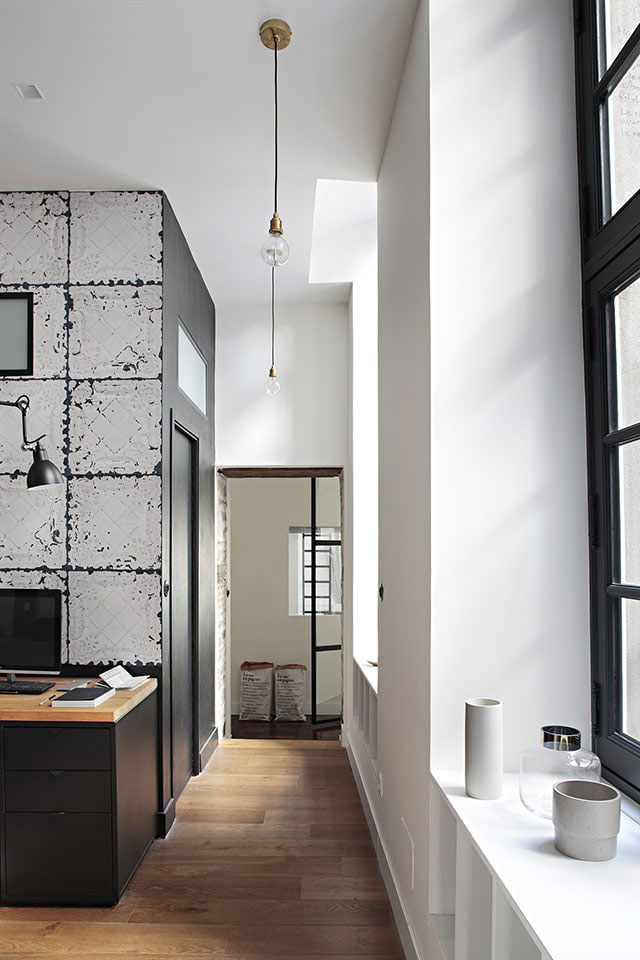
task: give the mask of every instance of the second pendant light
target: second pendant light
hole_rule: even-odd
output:
[[[274,396],[280,392],[281,386],[277,378],[275,364],[275,268],[286,263],[290,255],[289,245],[284,237],[282,222],[278,210],[278,52],[289,45],[291,37],[291,29],[287,23],[278,19],[270,19],[260,26],[260,37],[263,44],[274,52],[274,212],[270,221],[268,235],[260,250],[264,261],[271,269],[271,364],[265,388],[267,395]]]

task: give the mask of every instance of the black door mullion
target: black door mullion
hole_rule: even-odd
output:
[[[312,723],[317,723],[317,666],[316,662],[317,642],[316,565],[316,551],[317,547],[316,538],[316,516],[317,512],[316,489],[316,479],[312,477],[311,482],[311,655],[312,677]]]

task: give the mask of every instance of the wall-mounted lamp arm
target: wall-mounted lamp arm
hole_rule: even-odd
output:
[[[15,407],[20,410],[22,419],[22,428],[23,438],[22,449],[27,450],[31,449],[37,445],[39,441],[43,439],[46,434],[32,440],[28,440],[27,425],[27,413],[30,403],[28,396],[22,395],[14,401],[10,401],[0,400],[0,406],[6,406]]]
[[[28,440],[27,423],[27,413],[30,403],[29,399],[26,395],[22,395],[14,401],[0,400],[0,406],[14,407],[20,410],[22,419],[22,434],[23,438],[22,449],[30,451],[34,460],[27,475],[27,487],[31,489],[63,483],[63,478],[57,467],[47,459],[47,451],[39,444],[45,435],[39,437],[32,440]]]

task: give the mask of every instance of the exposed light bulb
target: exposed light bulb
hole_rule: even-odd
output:
[[[261,251],[261,255],[265,263],[270,267],[284,265],[288,260],[290,256],[290,246],[281,233],[270,232],[262,246]]]
[[[268,378],[265,385],[265,391],[268,396],[274,396],[278,395],[281,389],[281,385],[277,378],[275,368],[273,365],[270,369]]]

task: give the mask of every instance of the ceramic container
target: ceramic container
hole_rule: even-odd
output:
[[[620,828],[620,792],[606,783],[575,779],[560,781],[553,786],[553,820],[555,832],[555,847],[562,853],[573,858],[588,861],[605,861],[615,858],[617,847],[617,838]]]
[[[499,798],[502,793],[503,767],[503,710],[501,701],[487,698],[475,698],[465,701],[465,788],[468,795],[477,799],[490,800]]]

